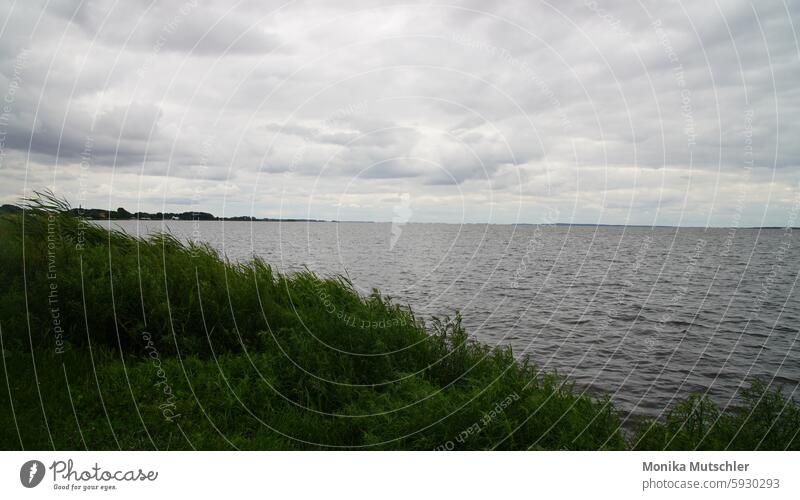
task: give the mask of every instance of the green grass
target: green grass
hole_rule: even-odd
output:
[[[784,398],[779,389],[769,390],[760,380],[755,380],[750,387],[740,391],[740,406],[724,413],[706,397],[694,395],[676,405],[668,414],[663,422],[644,422],[631,440],[634,449],[683,450],[689,449],[706,450],[800,450],[800,408],[793,402]]]
[[[208,246],[181,243],[167,234],[141,239],[90,224],[66,213],[67,204],[46,194],[27,202],[25,214],[0,217],[0,322],[3,353],[0,387],[0,448],[5,449],[583,449],[779,449],[800,447],[798,407],[756,383],[737,411],[721,414],[709,401],[692,398],[678,405],[664,422],[648,422],[626,436],[610,400],[587,397],[555,374],[539,372],[527,359],[516,359],[509,348],[489,348],[469,338],[458,317],[423,324],[411,311],[376,293],[361,297],[344,277],[325,279],[308,272],[288,276],[276,273],[262,259],[240,264],[227,261]]]

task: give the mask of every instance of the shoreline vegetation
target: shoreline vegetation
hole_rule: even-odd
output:
[[[142,239],[86,222],[66,203],[47,192],[21,203],[25,210],[0,215],[0,343],[3,351],[0,390],[0,449],[123,449],[127,450],[226,449],[288,450],[300,449],[541,450],[662,450],[800,450],[800,409],[796,403],[757,379],[739,394],[737,406],[724,411],[702,395],[691,395],[667,411],[664,419],[638,422],[633,429],[622,431],[621,416],[608,397],[587,396],[558,374],[539,371],[528,358],[517,359],[509,348],[490,348],[469,337],[458,316],[423,322],[411,311],[377,292],[361,297],[344,277],[322,278],[308,271],[284,276],[257,257],[246,263],[230,262],[206,244],[184,243],[165,233]]]

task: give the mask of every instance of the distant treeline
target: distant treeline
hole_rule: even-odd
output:
[[[218,217],[208,212],[190,211],[177,213],[173,212],[136,212],[132,213],[124,208],[120,207],[113,211],[94,208],[71,208],[68,213],[83,218],[93,220],[171,220],[194,221],[271,221],[294,222],[326,222],[318,219],[303,219],[291,218],[287,219],[277,218],[260,218],[248,216]],[[23,211],[20,207],[15,205],[5,204],[0,207],[0,214],[17,213]]]

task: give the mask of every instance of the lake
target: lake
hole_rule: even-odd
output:
[[[526,225],[261,222],[117,221],[113,224],[132,234],[148,234],[165,229],[181,239],[207,242],[234,260],[246,260],[257,254],[283,273],[307,268],[325,275],[344,274],[365,295],[374,288],[413,308],[420,317],[451,315],[460,309],[466,329],[474,338],[491,345],[511,345],[518,356],[528,354],[542,370],[556,370],[588,391],[609,393],[622,411],[638,416],[657,416],[667,407],[690,392],[705,392],[722,405],[734,404],[737,390],[755,376],[782,387],[785,393],[797,399],[800,376],[800,298],[796,288],[800,263],[797,232],[780,229],[708,229]]]

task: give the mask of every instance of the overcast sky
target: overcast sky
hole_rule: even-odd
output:
[[[740,226],[797,224],[800,192],[800,6],[797,1],[720,2],[616,1],[463,1],[451,5],[348,0],[291,2],[217,0],[135,1],[1,0],[0,69],[2,162],[0,166],[0,202],[8,202],[47,186],[77,205],[148,210],[204,210],[219,214],[387,221],[400,212],[412,222],[566,222]]]

